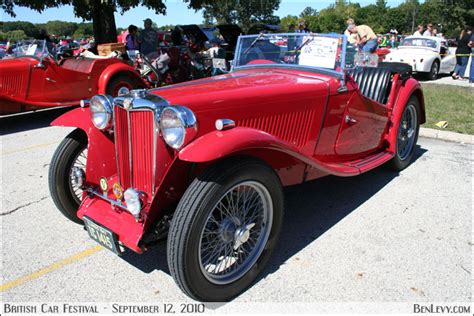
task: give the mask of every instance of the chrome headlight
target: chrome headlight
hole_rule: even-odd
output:
[[[171,107],[167,107],[162,111],[160,121],[160,130],[167,145],[177,150],[194,138],[197,132],[197,122],[194,113],[188,108],[180,106],[175,106]]]
[[[96,95],[90,99],[90,104],[91,118],[93,123],[95,127],[101,130],[105,130],[112,127],[112,114],[113,98],[108,95]]]

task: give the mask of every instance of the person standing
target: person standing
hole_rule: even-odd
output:
[[[417,30],[418,31],[415,31],[413,35],[416,36],[422,36],[423,34],[423,27],[422,25],[418,25]]]
[[[355,43],[363,52],[370,53],[374,53],[378,46],[377,36],[369,26],[365,25],[360,25],[350,24],[347,29],[352,34],[357,34],[357,39]]]
[[[134,25],[130,25],[128,28],[128,34],[127,34],[125,39],[126,47],[127,50],[138,50],[139,48],[137,36],[138,27]]]
[[[427,24],[427,29],[423,34],[423,36],[433,36],[433,27],[432,23],[428,23],[430,24]]]
[[[141,54],[147,55],[151,53],[156,53],[158,49],[158,42],[159,36],[157,32],[152,27],[152,20],[148,18],[144,20],[144,30],[140,32],[139,41]]]
[[[467,27],[463,29],[458,39],[457,44],[458,46],[455,53],[456,55],[456,66],[454,71],[452,75],[453,79],[459,79],[463,80],[463,78],[469,59],[470,54],[472,49],[467,45],[470,41],[472,33],[471,28]]]
[[[469,44],[468,44],[471,49],[471,61],[469,77],[469,82],[473,87],[474,85],[474,33],[471,33],[471,36]]]

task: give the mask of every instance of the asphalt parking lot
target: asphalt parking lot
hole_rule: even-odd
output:
[[[287,188],[285,222],[279,244],[269,266],[255,284],[235,300],[235,302],[375,302],[472,302],[472,194],[473,146],[420,138],[415,162],[400,174],[383,167],[355,178],[328,177],[302,185]],[[180,291],[169,274],[164,243],[144,255],[129,253],[120,258],[97,246],[80,226],[66,220],[54,206],[48,191],[47,176],[50,160],[57,145],[71,129],[48,126],[49,122],[65,110],[54,110],[1,119],[1,192],[2,302],[110,302],[179,302],[188,300]]]

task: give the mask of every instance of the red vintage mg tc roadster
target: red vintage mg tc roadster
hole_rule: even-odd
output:
[[[94,58],[74,57],[57,60],[50,51],[51,49],[44,40],[29,40],[18,43],[12,58],[0,60],[0,115],[22,112],[60,106],[72,106],[79,105],[81,99],[89,98],[98,93],[105,93],[116,96],[120,93],[125,93],[133,88],[146,87],[147,83],[141,79],[137,71],[120,58],[107,58],[96,56]]]
[[[388,162],[396,171],[407,167],[413,158],[420,124],[425,122],[424,100],[420,84],[411,77],[410,68],[402,64],[381,63],[376,67],[363,67],[347,61],[361,60],[347,55],[345,37],[337,35],[303,34],[259,34],[239,37],[232,71],[228,74],[174,85],[152,90],[133,90],[130,94],[113,98],[108,95],[95,95],[85,107],[72,110],[56,120],[52,125],[77,127],[60,145],[52,159],[49,176],[51,194],[56,206],[68,219],[84,225],[91,238],[118,255],[127,248],[141,254],[159,241],[167,237],[167,258],[171,274],[180,288],[192,298],[203,301],[228,301],[249,286],[264,267],[275,247],[281,229],[284,209],[282,187],[301,183],[328,175],[355,176]],[[276,45],[283,38],[287,45]]]

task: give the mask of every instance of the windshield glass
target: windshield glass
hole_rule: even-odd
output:
[[[325,71],[336,74],[342,74],[346,63],[346,44],[344,35],[333,34],[291,33],[286,34],[264,34],[240,36],[237,45],[234,62],[234,68],[270,65],[277,67],[299,67],[312,68]]]
[[[437,48],[437,41],[435,40],[423,38],[407,38],[402,41],[402,42],[399,47],[399,48],[416,47],[421,47],[435,49]]]
[[[14,50],[14,55],[17,57],[30,56],[40,58],[46,57],[48,54],[48,50],[46,46],[46,41],[44,40],[25,40],[27,41],[22,41],[18,42],[17,46]]]

